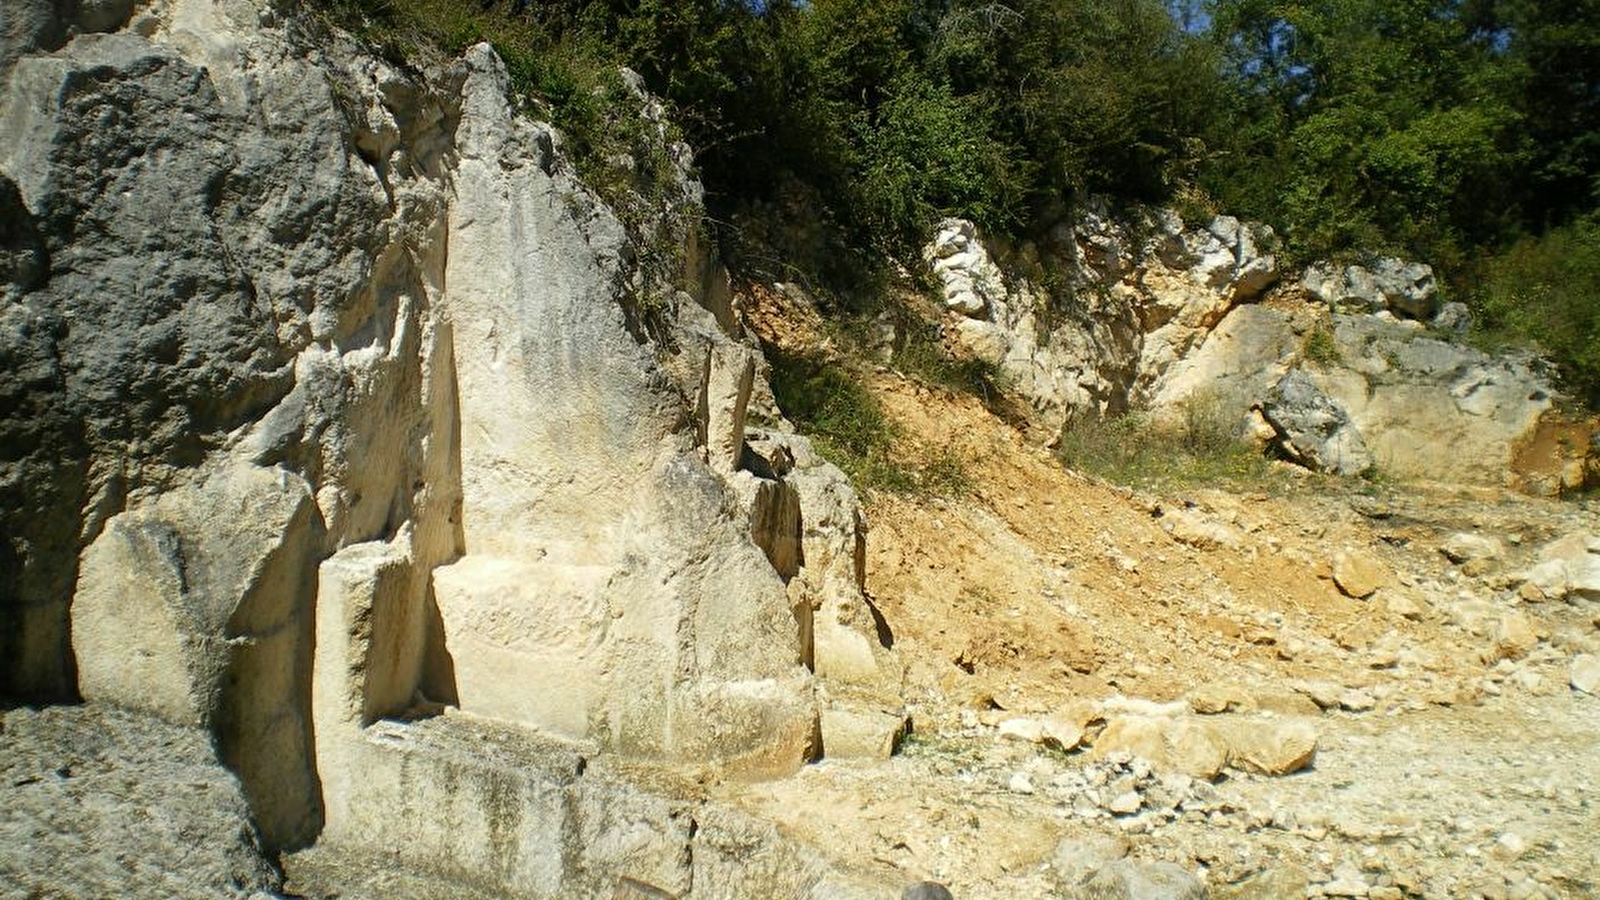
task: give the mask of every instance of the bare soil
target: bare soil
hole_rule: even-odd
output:
[[[1517,597],[1518,575],[1544,542],[1576,530],[1600,532],[1594,502],[1537,499],[1497,489],[1364,482],[1285,473],[1257,484],[1134,491],[1075,474],[972,398],[879,369],[866,379],[901,432],[908,456],[946,448],[962,459],[973,489],[959,498],[870,494],[867,585],[907,666],[906,696],[915,731],[899,755],[884,761],[824,761],[781,783],[728,788],[728,794],[854,869],[891,882],[936,878],[964,899],[1059,896],[1052,858],[1062,840],[1094,834],[1124,836],[1135,858],[1174,861],[1203,876],[1213,897],[1350,896],[1460,898],[1600,897],[1600,699],[1568,687],[1573,655],[1600,649],[1600,604],[1580,600],[1528,603]],[[1266,777],[1232,771],[1163,815],[1151,807],[1121,816],[1083,798],[1107,773],[1091,749],[1064,751],[1002,739],[994,726],[1007,718],[1081,710],[1087,701],[1179,701],[1200,687],[1222,688],[1259,714],[1314,717],[1321,738],[1313,766],[1292,776]],[[1368,555],[1389,570],[1385,585],[1365,600],[1346,596],[1332,578],[1334,557],[1345,549]],[[1462,567],[1440,553],[1445,540],[1460,531],[1495,537],[1507,548],[1503,558]],[[1494,633],[1513,611],[1529,615],[1542,640],[1501,660]],[[1312,684],[1357,700],[1320,710]]]

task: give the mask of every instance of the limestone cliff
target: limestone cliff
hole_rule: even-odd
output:
[[[865,605],[858,583],[828,587],[837,549],[854,562],[853,538],[802,541],[802,516],[854,530],[860,515],[838,470],[813,465],[789,479],[745,448],[743,423],[758,354],[727,307],[726,276],[692,244],[698,189],[680,166],[674,207],[632,232],[576,175],[557,131],[513,112],[504,65],[486,45],[422,74],[384,63],[289,0],[155,0],[149,4],[27,1],[6,21],[0,67],[0,228],[0,694],[38,701],[84,699],[134,708],[211,734],[271,848],[332,841],[381,847],[389,831],[413,829],[418,857],[471,855],[451,836],[399,812],[426,784],[368,789],[362,784],[404,761],[368,732],[379,720],[424,717],[448,707],[464,734],[496,722],[622,756],[754,775],[787,773],[820,751],[812,607]],[[853,647],[851,674],[894,703],[887,649]],[[495,884],[560,892],[561,872],[541,882],[520,856]],[[428,759],[445,760],[462,737],[447,727]],[[864,610],[851,634],[875,635]]]
[[[1270,229],[1221,215],[1202,228],[1187,228],[1173,211],[1135,209],[1114,215],[1104,203],[1091,203],[1045,247],[1009,253],[1026,261],[1051,256],[1072,299],[1064,308],[1022,265],[1003,272],[996,252],[963,220],[942,223],[924,253],[932,273],[943,284],[949,340],[962,351],[990,363],[1031,409],[1036,429],[1048,439],[1072,422],[1141,410],[1159,422],[1198,414],[1222,418],[1242,436],[1255,436],[1286,459],[1338,474],[1377,473],[1454,483],[1503,484],[1541,494],[1580,489],[1597,476],[1588,436],[1596,426],[1563,416],[1550,367],[1526,351],[1487,354],[1457,339],[1470,320],[1462,303],[1441,304],[1431,267],[1388,258],[1342,266],[1312,264],[1294,284],[1281,284]]]

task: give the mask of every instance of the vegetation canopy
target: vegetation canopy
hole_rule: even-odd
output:
[[[858,286],[889,263],[912,263],[933,221],[949,215],[971,218],[989,233],[1027,239],[1049,233],[1085,194],[1174,205],[1191,217],[1225,212],[1273,224],[1293,262],[1383,250],[1431,262],[1492,327],[1547,344],[1577,389],[1592,399],[1600,392],[1592,326],[1600,304],[1584,273],[1597,269],[1594,215],[1600,207],[1600,2],[1592,0],[1110,0],[645,0],[320,0],[401,56],[423,43],[455,50],[490,39],[506,60],[519,90],[569,134],[576,152],[592,167],[628,143],[605,112],[616,66],[629,65],[664,99],[697,158],[724,256],[752,276],[803,274],[838,291]]]

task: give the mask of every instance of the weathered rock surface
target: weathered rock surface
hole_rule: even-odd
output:
[[[1065,316],[1047,314],[1052,302],[1046,291],[1019,277],[1007,280],[970,223],[955,219],[944,222],[923,255],[945,287],[946,304],[963,314],[954,324],[952,340],[974,355],[997,366],[1012,386],[1037,412],[1041,433],[1054,434],[1069,419],[1117,413],[1154,395],[1167,371],[1192,351],[1233,306],[1252,300],[1277,279],[1276,258],[1264,248],[1272,240],[1270,230],[1222,216],[1202,228],[1189,229],[1172,213],[1150,214],[1139,228],[1121,222],[1102,204],[1089,204],[1052,250],[1072,260],[1075,281],[1072,290],[1082,307]]]
[[[1031,407],[1039,434],[1053,438],[1064,425],[1144,409],[1155,425],[1179,428],[1192,421],[1213,422],[1246,438],[1263,429],[1285,456],[1310,468],[1345,475],[1375,471],[1404,478],[1508,485],[1542,495],[1583,488],[1597,470],[1586,447],[1595,422],[1568,423],[1554,408],[1556,389],[1544,365],[1523,353],[1492,356],[1437,335],[1459,333],[1464,320],[1458,303],[1439,311],[1437,288],[1429,266],[1385,258],[1349,267],[1312,266],[1297,287],[1277,289],[1270,304],[1254,302],[1278,279],[1268,232],[1221,216],[1203,229],[1186,229],[1171,212],[1129,212],[1120,217],[1092,202],[1046,247],[1021,248],[1020,259],[1048,253],[1067,265],[1073,296],[1068,309],[1018,271],[1002,272],[969,222],[945,222],[924,254],[958,313],[945,323],[950,344],[999,368],[1009,386]],[[1454,449],[1447,466],[1429,449],[1444,441]]]
[[[1427,320],[1437,312],[1437,286],[1432,268],[1425,264],[1405,261],[1389,257],[1379,257],[1364,265],[1335,266],[1327,263],[1319,263],[1306,268],[1300,284],[1315,299],[1341,312],[1372,313],[1388,311],[1414,319]]]
[[[581,833],[573,818],[668,803],[617,781],[605,798],[551,804],[549,783],[456,763],[493,721],[609,754],[753,776],[788,773],[819,752],[816,679],[891,707],[900,687],[890,636],[862,590],[864,523],[848,480],[797,437],[773,432],[759,453],[746,446],[746,409],[770,398],[758,349],[743,334],[722,272],[693,241],[699,191],[654,102],[631,80],[645,136],[671,159],[670,209],[628,226],[575,176],[557,131],[513,114],[504,64],[484,45],[424,76],[394,68],[291,8],[268,0],[28,3],[7,10],[0,47],[0,440],[0,694],[115,703],[211,734],[270,850],[315,846],[329,859],[403,848],[398,863],[421,875],[477,860],[486,890],[606,890],[634,869],[630,824]],[[833,876],[804,866],[769,881],[708,875],[694,896],[798,895]],[[705,821],[695,865],[735,867]],[[502,839],[548,833],[550,850],[510,861]],[[682,894],[686,874],[639,873],[639,884]],[[436,779],[480,780],[485,792],[460,792]],[[383,727],[429,715],[430,728]]]
[[[220,763],[205,732],[96,704],[82,706],[0,710],[0,882],[7,897],[95,897],[248,898],[277,890],[280,878],[265,857],[238,782]]]
[[[1277,434],[1280,448],[1291,458],[1314,470],[1343,475],[1359,475],[1374,465],[1374,458],[1345,407],[1322,391],[1308,375],[1300,370],[1293,370],[1278,381],[1268,393],[1261,407],[1264,416]]]

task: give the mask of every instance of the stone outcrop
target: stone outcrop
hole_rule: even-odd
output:
[[[270,0],[25,3],[0,34],[0,361],[0,439],[0,694],[42,701],[79,699],[130,708],[209,735],[239,783],[264,847],[352,858],[403,842],[400,864],[420,871],[479,862],[493,891],[608,891],[619,879],[684,896],[692,855],[697,896],[797,896],[833,876],[807,862],[743,892],[718,886],[718,814],[631,785],[626,778],[571,780],[598,756],[756,777],[787,773],[820,752],[818,678],[834,700],[902,719],[892,640],[862,588],[865,528],[850,482],[794,434],[745,435],[749,405],[771,402],[759,349],[743,334],[724,273],[693,239],[700,192],[655,103],[631,77],[641,149],[670,161],[664,177],[668,204],[628,223],[578,179],[558,131],[513,113],[505,65],[484,45],[421,76],[387,64],[291,5]],[[526,774],[464,760],[477,740],[544,760]],[[637,853],[632,808],[668,836]],[[550,842],[540,853],[506,859],[505,841]],[[742,846],[751,825],[727,826],[729,846]]]
[[[1353,313],[1376,313],[1386,311],[1409,319],[1428,320],[1438,313],[1438,291],[1432,268],[1424,263],[1409,262],[1390,257],[1378,257],[1363,265],[1336,266],[1327,262],[1310,265],[1302,275],[1301,285],[1312,298],[1340,312]]]
[[[166,723],[151,717],[93,705],[32,708],[0,709],[0,884],[6,897],[166,897],[178,900],[235,900],[275,896],[282,880],[265,856],[237,780],[221,765],[203,729]]]
[[[1546,366],[1526,352],[1490,355],[1453,340],[1471,320],[1461,304],[1441,304],[1430,267],[1387,257],[1347,266],[1312,265],[1294,285],[1280,286],[1269,230],[1220,216],[1203,228],[1189,229],[1171,212],[1132,211],[1115,217],[1102,205],[1091,204],[1049,244],[1010,253],[1021,262],[1004,271],[969,222],[943,222],[924,254],[944,288],[948,342],[960,353],[989,362],[1029,408],[1040,436],[1054,437],[1065,424],[1143,409],[1157,426],[1180,427],[1196,418],[1215,421],[1309,468],[1345,475],[1374,471],[1400,477],[1464,483],[1506,484],[1540,494],[1581,489],[1600,470],[1589,447],[1595,423],[1569,420],[1556,409],[1559,393]],[[1039,256],[1050,256],[1067,275],[1051,295],[1022,275]],[[1454,449],[1446,466],[1431,449],[1443,439]],[[1273,303],[1260,302],[1271,287]]]
[[[1061,228],[1056,251],[1068,266],[1073,304],[1063,310],[1047,291],[1025,278],[1006,278],[969,221],[946,220],[924,254],[943,286],[946,306],[962,314],[953,323],[952,340],[966,352],[996,366],[1008,384],[1034,408],[1041,432],[1053,434],[1068,420],[1112,414],[1143,404],[1158,394],[1173,365],[1186,357],[1234,306],[1254,300],[1278,278],[1270,229],[1223,216],[1192,230],[1171,212],[1152,213],[1139,223],[1122,221],[1101,204],[1090,204],[1070,226]]]

